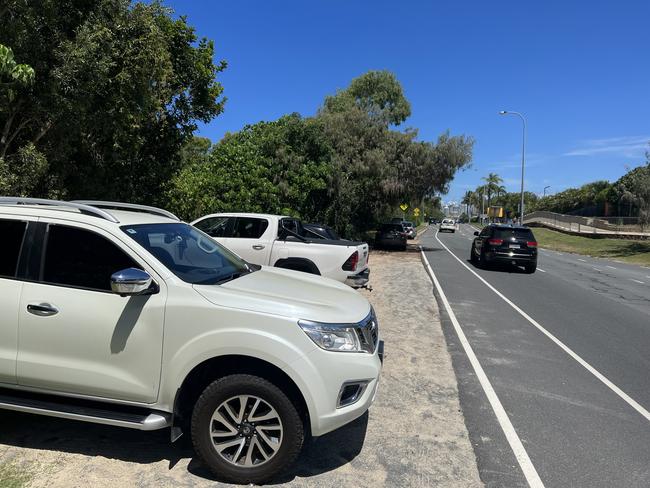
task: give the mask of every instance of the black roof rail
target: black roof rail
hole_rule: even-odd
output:
[[[38,205],[54,207],[60,207],[68,209],[75,209],[82,213],[98,217],[114,223],[119,223],[118,219],[110,213],[97,207],[80,202],[71,202],[47,199],[35,198],[13,197],[0,197],[0,205],[6,206],[9,205]]]

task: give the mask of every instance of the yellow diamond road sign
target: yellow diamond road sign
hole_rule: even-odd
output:
[[[420,210],[419,208],[415,208],[413,211],[414,216],[417,217],[420,215]]]
[[[403,211],[406,211],[408,208],[408,204],[403,203],[403,204],[400,205],[400,209]]]

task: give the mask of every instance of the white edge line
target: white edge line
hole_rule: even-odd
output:
[[[427,271],[437,290],[461,343],[491,406],[528,483],[531,488],[543,488],[544,485],[539,476],[508,416],[461,327],[451,307],[441,286],[428,261],[420,245],[421,256]]]
[[[500,292],[468,266],[445,246],[436,234],[436,240],[463,266],[514,309],[534,326],[550,339],[570,356],[586,369],[635,410],[643,416],[646,420],[650,421],[650,412],[623,391],[571,349],[542,326],[504,295]]]
[[[630,279],[631,281],[641,284],[646,284],[642,281],[634,279]]]
[[[543,273],[546,273],[546,271],[538,267],[537,266],[537,271],[539,271]]]

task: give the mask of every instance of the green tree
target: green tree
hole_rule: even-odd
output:
[[[470,217],[471,219],[471,214],[470,207],[473,206],[475,197],[474,192],[468,189],[465,193],[461,202],[462,204],[466,205],[466,209],[465,212],[467,215],[469,220]]]
[[[125,0],[44,0],[40,2],[10,0],[2,14],[3,28],[0,32],[0,42],[12,47],[17,58],[29,63],[36,72],[35,81],[29,92],[21,90],[12,106],[0,112],[0,127],[7,127],[13,136],[4,149],[10,173],[13,169],[9,158],[30,144],[45,157],[49,165],[48,175],[30,191],[35,196],[43,195],[53,188],[70,198],[87,197],[154,202],[161,196],[161,188],[181,165],[180,150],[196,129],[198,121],[207,122],[223,111],[222,87],[215,78],[226,66],[223,62],[215,64],[213,42],[199,39],[183,17],[174,20],[171,11],[155,1],[147,4]]]
[[[405,121],[411,114],[410,104],[404,95],[401,85],[393,73],[386,71],[370,71],[352,80],[348,88],[341,90],[334,95],[326,97],[323,108],[330,112],[344,112],[356,107],[366,113],[374,119],[386,125],[390,124],[399,125]]]
[[[485,191],[487,196],[487,206],[489,207],[491,204],[491,199],[493,195],[498,195],[505,192],[505,188],[500,184],[503,182],[502,178],[495,173],[489,173],[487,177],[482,178],[486,183],[485,187]]]
[[[445,192],[456,171],[471,161],[473,139],[443,133],[436,142],[418,141],[415,130],[396,131],[389,124],[399,122],[405,115],[404,108],[408,103],[393,75],[377,75],[373,73],[353,80],[349,88],[327,98],[315,117],[303,118],[296,114],[283,117],[273,122],[261,122],[229,135],[210,149],[207,159],[201,156],[182,169],[173,180],[167,193],[177,213],[188,218],[215,211],[230,210],[271,212],[295,215],[307,220],[317,220],[332,226],[341,234],[351,237],[360,236],[392,213],[399,203],[408,202],[411,208],[419,207],[423,213],[432,212],[440,204],[436,194]],[[388,90],[387,84],[397,83]]]
[[[172,209],[187,219],[193,219],[203,214],[222,211],[243,211],[294,215],[307,219],[317,218],[319,211],[324,205],[329,177],[329,151],[322,135],[322,128],[312,119],[304,119],[295,113],[273,122],[262,122],[246,127],[240,132],[226,135],[222,141],[213,147],[207,156],[195,158],[174,177],[167,194]]]

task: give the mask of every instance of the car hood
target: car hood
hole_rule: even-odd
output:
[[[205,298],[216,305],[231,308],[236,308],[306,320],[337,323],[352,323],[360,321],[368,315],[370,308],[368,300],[359,293],[346,285],[327,278],[296,271],[267,267],[263,267],[259,270],[220,285],[194,285],[194,289]]]

